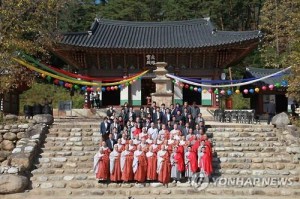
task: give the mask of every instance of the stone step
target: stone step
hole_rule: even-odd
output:
[[[232,147],[230,146],[237,147],[253,147],[258,146],[256,147],[273,146],[282,146],[284,145],[280,142],[276,141],[251,141],[237,142],[223,141],[221,142],[214,142],[214,148],[219,147]]]
[[[72,128],[70,129],[74,128],[87,129],[96,128],[100,128],[100,122],[91,124],[87,123],[88,124],[80,124],[79,122],[79,124],[76,122],[72,123],[60,124],[53,124],[52,127],[55,128],[63,129]]]
[[[88,168],[92,169],[93,167],[93,162],[89,161],[86,161],[82,162],[78,161],[76,162],[72,162],[60,163],[56,162],[50,163],[44,163],[36,166],[39,168],[56,168],[65,169],[65,172],[67,169],[80,168]]]
[[[149,190],[144,191],[143,189],[134,188],[128,189],[113,189],[99,190],[98,188],[84,189],[83,188],[77,189],[69,189],[65,188],[63,192],[61,188],[43,189],[36,189],[28,191],[24,193],[12,194],[7,195],[3,195],[3,199],[34,199],[39,198],[56,199],[60,198],[67,199],[87,199],[85,198],[94,199],[99,199],[99,197],[107,199],[124,199],[128,198],[145,199],[153,198],[166,199],[179,199],[183,198],[183,194],[185,199],[203,199],[201,198],[210,199],[220,198],[229,199],[239,199],[244,198],[249,199],[256,198],[269,199],[273,196],[274,197],[289,198],[297,198],[300,194],[299,190],[283,188],[261,188],[257,187],[251,188],[226,188],[220,187],[216,189],[215,187],[209,187],[201,191],[196,190],[193,188],[179,188],[178,187],[165,189],[161,188],[153,188]]]
[[[133,189],[138,186],[134,183],[110,183],[102,182],[98,183],[94,176],[79,175],[75,176],[69,175],[62,176],[56,175],[58,176],[37,176],[32,186],[34,188],[48,189],[53,188],[61,188],[82,189],[86,188],[91,189],[91,188],[106,189]],[[218,189],[222,187],[237,188],[268,187],[278,188],[279,187],[287,187],[293,189],[299,189],[300,187],[299,179],[283,176],[243,176],[234,176],[226,175],[228,176],[214,177],[212,178],[210,184],[207,184],[207,188],[213,188]],[[189,188],[193,188],[197,191],[196,187],[184,181],[179,184],[169,183],[168,186],[171,189],[178,189],[182,187]],[[152,188],[159,189],[163,186],[159,183],[143,183],[143,185],[137,185],[142,189],[150,189]]]
[[[230,133],[230,132],[234,133],[235,132],[254,132],[258,133],[267,132],[271,132],[276,128],[265,125],[261,126],[256,126],[250,125],[247,127],[242,127],[234,124],[230,124],[230,127],[217,127],[207,128],[207,132],[223,133],[226,132]]]
[[[89,173],[92,174],[94,173],[92,169],[92,167],[88,168],[71,168],[67,169],[57,168],[38,168],[32,171],[33,176],[37,175],[38,174],[46,175],[59,174],[76,174],[80,173],[81,174],[85,174]]]
[[[290,155],[290,154],[283,151],[281,151],[275,154],[271,152],[260,152],[260,153],[252,151],[235,152],[225,151],[227,152],[219,151],[214,154],[215,158],[216,156],[221,157],[233,157],[237,158],[241,157],[246,158],[256,158],[261,157],[259,158],[264,158],[264,161],[271,162],[273,162],[269,159],[274,159],[274,162],[278,161],[281,162],[288,163],[286,162],[291,162],[292,160],[293,155]]]
[[[281,187],[283,188],[269,187],[244,187],[240,188],[232,187],[217,187],[209,186],[203,189],[200,186],[198,189],[193,187],[179,187],[165,188],[161,187],[149,188],[139,188],[133,187],[129,189],[127,188],[111,188],[109,189],[105,188],[101,189],[96,187],[94,188],[87,188],[72,186],[75,188],[68,188],[62,189],[58,188],[46,189],[37,189],[30,191],[29,195],[46,196],[53,196],[65,198],[84,198],[88,197],[90,199],[102,197],[107,198],[128,198],[132,196],[139,198],[161,198],[159,199],[181,198],[183,197],[188,199],[191,198],[195,199],[196,198],[216,198],[216,195],[222,196],[222,198],[237,198],[263,198],[267,195],[268,196],[295,197],[300,195],[300,190],[289,188]],[[74,185],[81,186],[78,184],[74,183]]]
[[[215,142],[246,142],[257,141],[261,142],[266,141],[278,141],[278,137],[233,137],[229,138],[223,137],[214,137],[211,139]]]

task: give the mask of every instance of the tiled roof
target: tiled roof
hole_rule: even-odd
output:
[[[246,71],[244,78],[261,78],[274,73],[281,71],[283,69],[268,69],[262,68],[248,67],[247,66]],[[290,69],[282,73],[271,78],[267,78],[267,79],[261,81],[260,84],[268,84],[268,85],[277,83],[281,83],[282,81],[287,79],[287,76],[291,74],[291,70]]]
[[[86,32],[72,33],[68,33],[64,34],[61,43],[63,44],[83,47],[102,48],[113,48],[117,49],[121,48],[144,49],[151,49],[190,48],[200,48],[225,45],[238,43],[251,40],[256,40],[257,42],[262,35],[260,31],[217,31],[208,18],[203,19],[198,19],[183,21],[144,22],[123,21],[100,19],[96,19],[92,25],[91,30]]]

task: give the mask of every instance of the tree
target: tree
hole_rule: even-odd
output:
[[[265,34],[265,39],[262,48],[262,57],[264,60],[266,67],[277,68],[284,68],[292,65],[292,74],[289,80],[288,95],[300,101],[300,92],[299,87],[300,77],[300,37],[299,33],[300,21],[300,0],[267,0],[264,5],[262,10],[261,23],[260,27]]]
[[[66,4],[70,2],[70,0],[47,0],[43,1],[35,0],[4,0],[1,2],[0,15],[0,47],[1,51],[0,56],[0,71],[4,71],[3,75],[0,75],[0,93],[4,93],[19,86],[20,83],[25,83],[29,84],[32,82],[33,78],[32,74],[23,67],[12,61],[12,57],[16,56],[20,50],[32,55],[43,57],[48,56],[48,51],[56,40],[59,32],[58,26],[59,18],[67,7]]]
[[[153,21],[176,20],[186,20],[206,17],[210,17],[220,30],[244,30],[257,29],[259,20],[260,9],[264,0],[230,0],[226,1],[220,0],[163,0],[165,1],[157,0],[141,0],[137,1],[133,0],[109,0],[105,6],[102,6],[102,17],[112,19],[135,21]]]
[[[299,0],[267,0],[264,5],[262,9],[260,29],[264,32],[265,36],[264,41],[262,48],[262,57],[265,63],[265,67],[272,68],[286,67],[287,60],[292,50],[292,44],[295,38],[294,37],[298,29],[293,22],[296,13],[299,12]]]

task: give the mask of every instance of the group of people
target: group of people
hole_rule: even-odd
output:
[[[142,106],[138,112],[133,111],[133,108],[126,105],[122,108],[121,113],[117,116],[115,111],[111,106],[107,112],[107,116],[100,125],[100,133],[103,135],[99,145],[99,150],[94,157],[94,170],[98,181],[122,182],[137,182],[142,183],[146,181],[160,182],[166,185],[171,181],[179,183],[186,179],[190,183],[194,174],[199,174],[200,180],[212,174],[212,145],[211,140],[206,136],[204,122],[198,106],[194,103],[191,107],[185,102],[183,106],[177,104],[166,109],[163,103],[159,108],[154,101],[151,106],[146,108],[146,111]]]

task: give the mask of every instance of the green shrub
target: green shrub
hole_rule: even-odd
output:
[[[233,104],[233,109],[250,109],[250,98],[244,98],[242,94],[234,94],[233,96],[232,94]]]
[[[51,84],[43,83],[36,83],[38,82],[34,83],[30,89],[24,92],[20,95],[20,114],[23,114],[23,108],[25,104],[29,105],[33,105],[34,103],[38,103],[43,104],[44,100],[44,98],[46,98],[50,101],[52,101],[52,104],[53,108],[58,108],[58,103],[59,101],[63,101],[72,100],[73,104],[73,108],[83,108],[84,102],[84,97],[83,95],[79,93],[79,91],[75,92],[73,97],[70,96],[70,91],[66,88]]]

